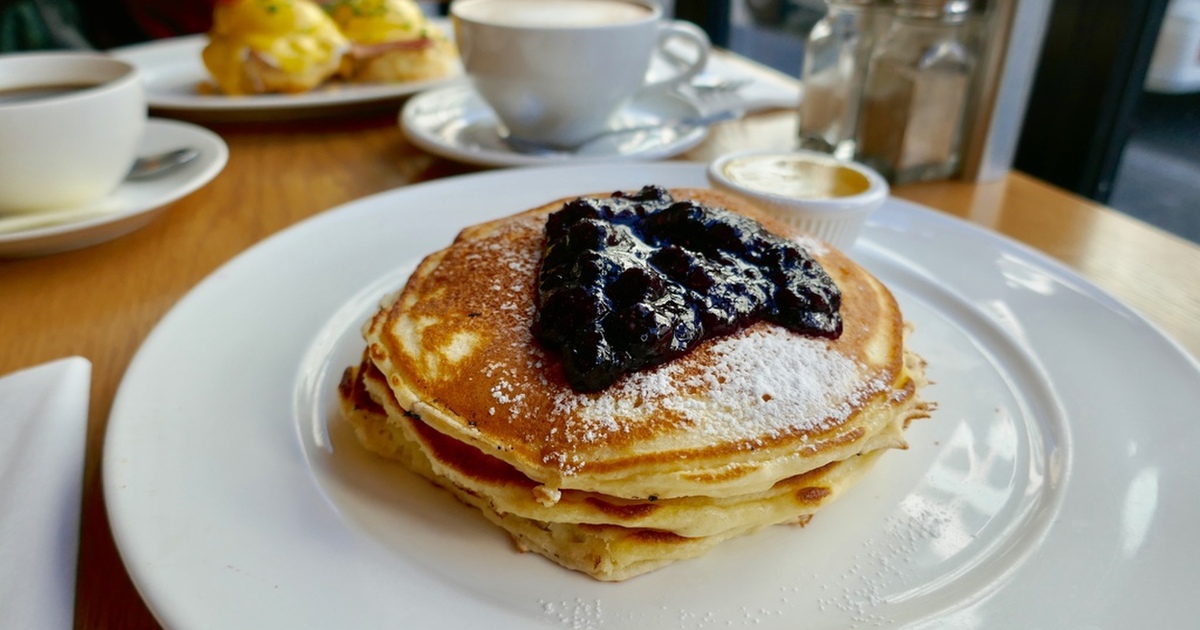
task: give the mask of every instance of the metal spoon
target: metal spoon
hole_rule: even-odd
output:
[[[665,120],[652,123],[607,129],[582,141],[574,147],[566,148],[556,148],[548,147],[532,142],[511,137],[506,137],[502,140],[511,148],[519,153],[545,157],[562,157],[578,155],[591,145],[603,139],[644,131],[671,130],[678,134],[682,134],[695,128],[709,126],[718,122],[739,118],[745,113],[741,108],[720,111],[699,116]]]
[[[200,154],[197,150],[190,147],[185,147],[158,154],[136,158],[126,179],[135,181],[147,179],[161,175],[175,168],[183,165],[195,159]]]
[[[752,83],[752,79],[744,78],[735,79],[725,78],[714,75],[702,75],[697,77],[685,86],[700,94],[736,92],[742,88]]]
[[[119,209],[111,199],[104,199],[81,206],[52,211],[0,216],[0,234],[8,233],[44,227],[93,218]],[[137,158],[126,177],[126,181],[142,181],[164,175],[194,160],[200,153],[195,149],[186,147],[157,154]]]

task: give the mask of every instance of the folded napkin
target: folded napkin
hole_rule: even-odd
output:
[[[737,92],[747,113],[783,108],[797,108],[800,101],[801,90],[799,81],[785,76],[765,67],[752,69],[747,66],[753,62],[726,54],[715,54],[711,56],[702,76],[707,75],[727,80],[748,81]]]
[[[81,357],[71,357],[13,373],[0,378],[0,628],[57,630],[73,628],[81,492],[91,371],[91,362]]]
[[[700,82],[709,83],[720,80],[735,81],[743,83],[736,91],[738,105],[747,113],[751,113],[783,108],[797,108],[800,101],[801,88],[798,80],[761,65],[744,57],[722,50],[714,50],[698,77]],[[695,58],[687,43],[670,42],[667,47],[667,53],[654,56],[647,77],[652,80],[660,80],[678,73],[676,67],[685,60]]]

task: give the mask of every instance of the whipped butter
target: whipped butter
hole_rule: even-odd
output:
[[[799,199],[829,199],[856,195],[868,191],[871,182],[861,173],[846,166],[834,159],[824,159],[808,155],[764,154],[753,155],[731,159],[722,166],[722,173],[733,184],[758,192]]]

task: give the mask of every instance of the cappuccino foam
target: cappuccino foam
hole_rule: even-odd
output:
[[[618,0],[480,0],[480,1],[461,3],[455,7],[454,12],[464,19],[506,26],[579,28],[623,24],[641,21],[651,16],[652,10],[644,5]]]

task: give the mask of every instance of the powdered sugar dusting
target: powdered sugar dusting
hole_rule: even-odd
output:
[[[656,369],[634,373],[596,396],[587,397],[564,391],[555,398],[556,413],[584,426],[568,432],[588,438],[622,429],[616,419],[636,419],[643,415],[638,408],[649,402],[686,420],[690,431],[702,434],[709,443],[751,441],[798,431],[818,430],[846,420],[857,404],[889,386],[881,379],[870,380],[864,388],[859,377],[867,368],[834,350],[825,341],[803,336],[776,326],[763,326],[717,341],[707,350],[707,360],[698,371],[684,370],[684,363],[668,363]],[[686,363],[688,368],[696,368],[696,361]]]
[[[889,517],[884,524],[882,539],[869,538],[862,543],[867,551],[854,555],[849,569],[833,580],[828,580],[825,589],[830,592],[819,600],[820,610],[838,610],[849,615],[855,623],[846,627],[870,627],[882,625],[894,625],[895,621],[886,615],[886,605],[892,602],[901,585],[910,579],[919,561],[922,550],[943,537],[953,523],[952,515],[941,506],[926,502],[907,500],[904,505],[904,514]]]
[[[543,613],[548,619],[555,620],[564,627],[573,630],[596,630],[604,625],[604,615],[600,599],[588,600],[577,598],[572,601],[564,601],[556,602],[544,600],[539,600]]]
[[[827,244],[816,238],[806,234],[795,236],[792,240],[805,249],[811,254],[819,256],[827,254],[829,252]]]

